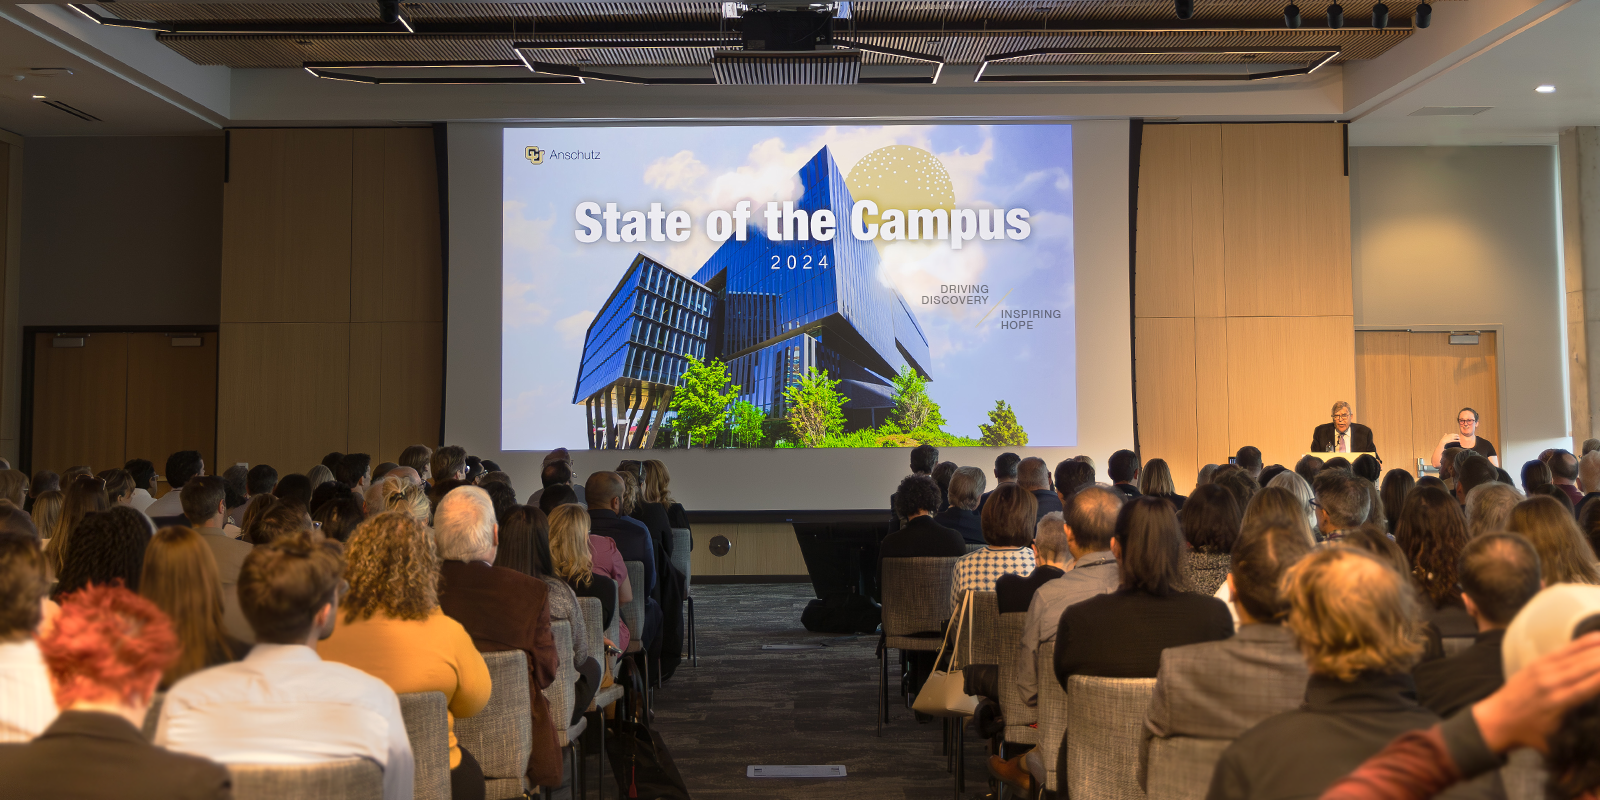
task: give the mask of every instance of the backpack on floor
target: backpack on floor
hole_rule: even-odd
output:
[[[646,721],[648,712],[644,708],[644,687],[638,672],[629,666],[624,682],[630,694],[629,701],[618,706],[618,715],[611,725],[612,729],[605,741],[607,759],[611,765],[623,798],[642,800],[691,800],[686,785],[659,733],[650,728]]]
[[[833,592],[820,599],[811,601],[802,613],[801,622],[808,631],[821,633],[862,634],[875,632],[881,622],[881,608],[868,596],[845,592]]]

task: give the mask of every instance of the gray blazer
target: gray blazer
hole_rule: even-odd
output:
[[[1291,632],[1276,624],[1242,625],[1233,638],[1167,649],[1162,653],[1160,670],[1147,715],[1143,749],[1147,754],[1151,738],[1181,736],[1233,740],[1266,718],[1301,706],[1310,674]]]
[[[251,544],[212,531],[217,529],[198,529],[202,539],[210,548],[216,560],[223,593],[225,630],[228,634],[244,642],[254,643],[254,633],[240,609],[237,597],[236,584],[244,561],[253,548]]]
[[[1030,605],[1017,656],[1017,674],[1021,695],[1027,705],[1036,705],[1038,696],[1036,654],[1040,648],[1055,641],[1062,616],[1067,607],[1077,602],[1116,590],[1120,582],[1120,569],[1110,550],[1084,554],[1063,576],[1039,586]]]

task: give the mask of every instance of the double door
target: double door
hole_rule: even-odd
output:
[[[1451,344],[1448,332],[1360,331],[1355,332],[1357,385],[1356,420],[1371,427],[1379,454],[1384,457],[1384,469],[1403,468],[1417,475],[1418,458],[1430,459],[1442,436],[1458,432],[1455,415],[1462,407],[1471,407],[1479,413],[1478,435],[1489,440],[1499,451],[1503,446],[1499,428],[1497,356],[1497,339],[1495,331],[1481,331],[1476,344]]]

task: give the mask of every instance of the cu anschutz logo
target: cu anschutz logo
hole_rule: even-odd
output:
[[[528,146],[525,150],[525,158],[533,165],[540,165],[544,163],[545,151],[541,148],[537,146]]]

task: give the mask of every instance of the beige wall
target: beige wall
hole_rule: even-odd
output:
[[[443,286],[437,178],[431,129],[239,130],[232,135],[230,179],[224,193],[218,433],[219,464],[270,463],[283,472],[304,471],[330,450],[370,453],[376,461],[392,460],[410,443],[438,444],[443,366]]]
[[[1564,314],[1559,242],[1555,148],[1544,146],[1515,147],[1379,147],[1351,149],[1351,205],[1355,325],[1366,329],[1467,330],[1480,328],[1498,330],[1501,441],[1495,441],[1503,466],[1515,476],[1519,465],[1547,447],[1571,447],[1564,365]],[[1436,437],[1454,431],[1449,416],[1435,421]]]
[[[1189,491],[1201,464],[1222,463],[1244,445],[1260,447],[1266,462],[1290,465],[1307,450],[1314,426],[1327,421],[1333,401],[1355,396],[1348,201],[1341,128],[1338,124],[1274,124],[1266,125],[1152,125],[1144,127],[1140,167],[1135,272],[1135,397],[1142,457],[1166,459],[1180,494]]]

